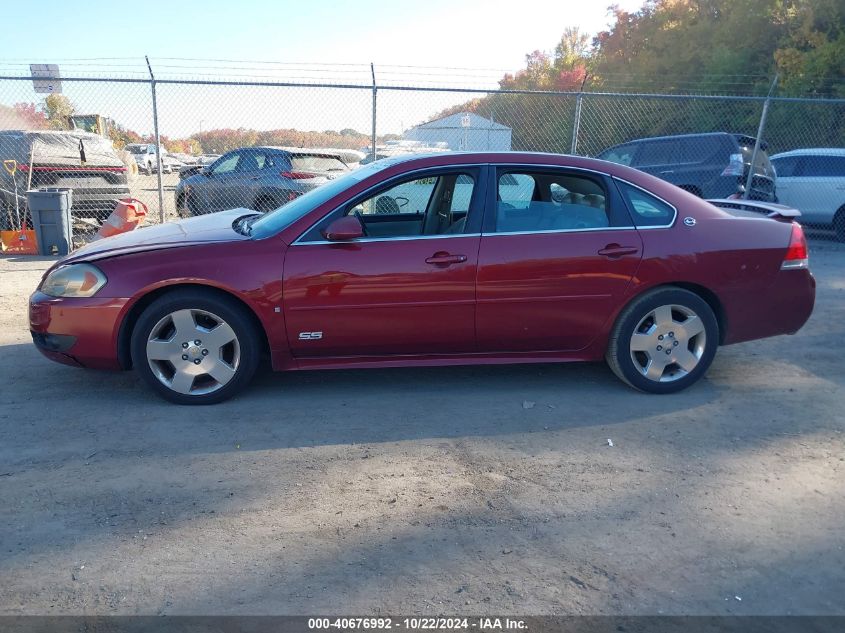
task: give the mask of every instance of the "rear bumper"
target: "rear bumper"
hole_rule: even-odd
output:
[[[45,357],[60,363],[91,368],[116,370],[121,368],[118,359],[117,335],[121,319],[129,300],[117,298],[54,298],[37,291],[30,297],[29,310],[30,329],[34,344]]]
[[[738,299],[728,311],[728,329],[724,344],[728,344],[785,334],[794,334],[803,327],[811,315],[814,307],[816,290],[816,280],[808,269],[782,270],[777,276],[775,282],[759,300],[751,302],[746,297]]]

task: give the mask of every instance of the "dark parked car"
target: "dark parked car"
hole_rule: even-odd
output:
[[[659,179],[626,167],[588,158],[524,153],[445,153],[380,160],[311,191],[266,215],[240,209],[151,227],[94,242],[51,267],[30,299],[30,326],[35,344],[47,357],[66,364],[105,369],[133,368],[161,396],[180,404],[221,402],[247,386],[264,354],[277,370],[582,361],[606,360],[619,379],[640,390],[665,394],[690,386],[707,371],[718,346],[798,331],[807,320],[814,306],[815,282],[808,268],[807,247],[801,227],[784,216],[725,211]]]
[[[756,139],[747,135],[719,132],[711,133],[680,135],[637,139],[602,151],[597,158],[633,167],[672,183],[702,198],[724,198],[744,190]],[[776,202],[776,175],[766,153],[767,144],[762,142],[758,151],[749,199]]]
[[[104,220],[114,209],[116,199],[129,196],[125,166],[108,140],[91,133],[79,131],[0,131],[0,158],[17,160],[18,170],[16,175],[18,195],[24,197],[31,173],[30,187],[68,187],[73,189],[73,207],[77,213],[84,212]],[[11,176],[4,169],[0,170],[0,217],[7,218],[6,208],[14,208],[14,183]],[[18,203],[25,203],[22,197]]]
[[[223,155],[210,165],[181,180],[176,187],[176,208],[182,216],[198,215],[241,207],[262,211],[270,211],[288,202],[294,198],[348,171],[349,167],[341,159],[338,154],[272,147],[252,147],[234,150]]]

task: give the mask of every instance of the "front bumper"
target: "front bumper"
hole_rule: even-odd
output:
[[[129,300],[118,298],[55,298],[36,291],[29,299],[29,313],[30,329],[34,344],[45,357],[60,363],[91,368],[116,370],[121,368],[118,358],[118,337],[119,327]]]

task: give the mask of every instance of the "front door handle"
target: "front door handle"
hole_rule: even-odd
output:
[[[438,252],[430,257],[426,258],[425,262],[429,264],[443,266],[448,266],[454,264],[462,263],[467,261],[467,257],[464,255],[456,254],[452,254],[445,252]]]
[[[638,252],[640,248],[633,246],[624,246],[614,243],[606,246],[598,251],[598,254],[610,258],[617,258],[626,255],[634,254]]]

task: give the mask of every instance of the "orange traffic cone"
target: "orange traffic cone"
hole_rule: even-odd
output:
[[[139,200],[133,198],[119,199],[114,211],[103,224],[97,233],[97,239],[108,237],[133,230],[142,224],[145,220],[147,213],[147,207]]]

